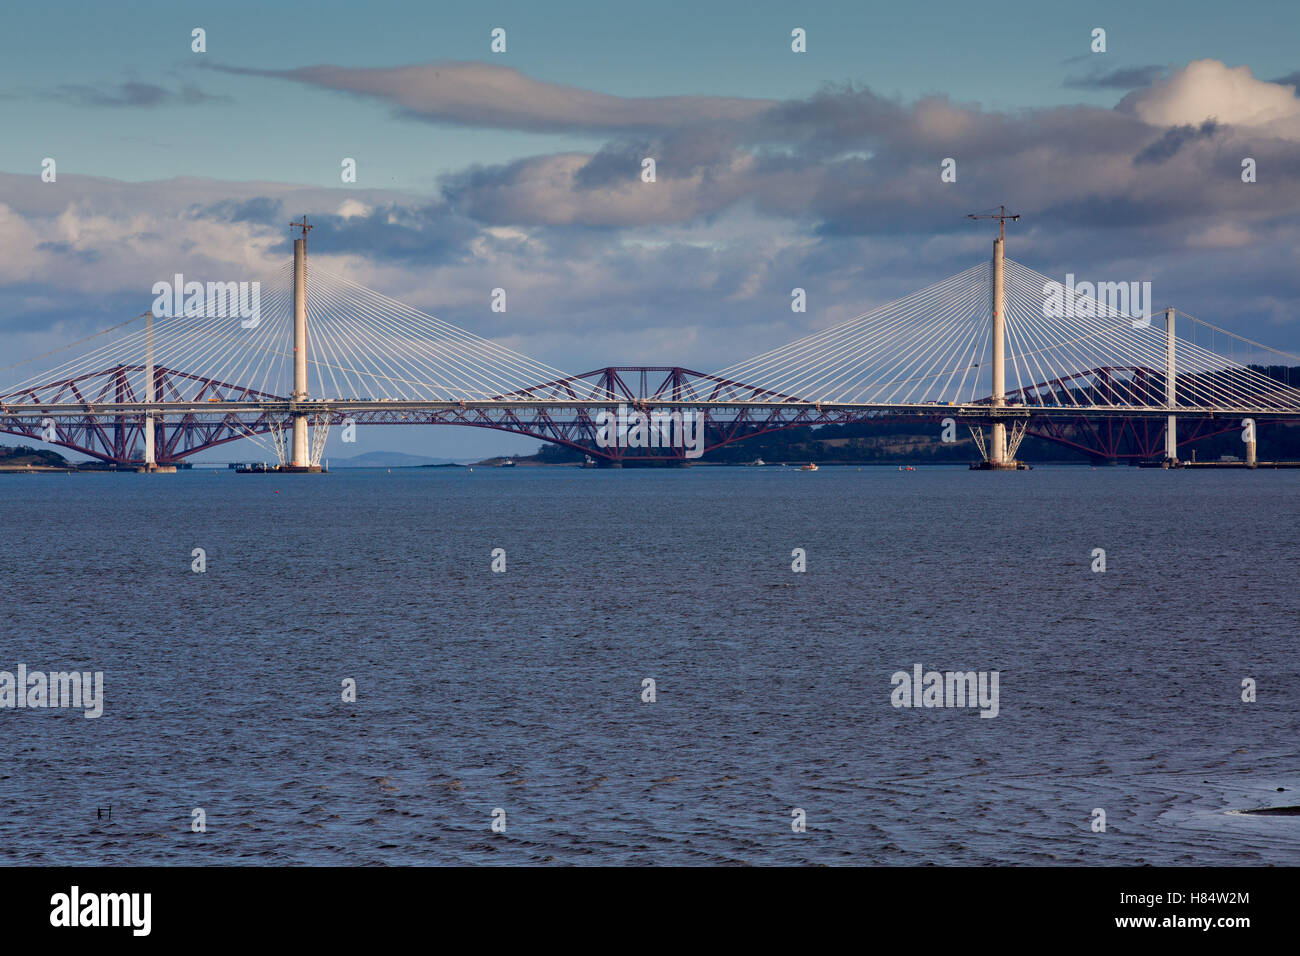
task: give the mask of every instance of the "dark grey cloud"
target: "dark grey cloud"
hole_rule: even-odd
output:
[[[367,256],[376,260],[423,268],[469,262],[474,257],[472,242],[482,235],[482,227],[441,201],[414,203],[408,202],[378,203],[363,214],[346,216],[336,214],[313,218],[312,240],[324,248],[364,249]]]
[[[576,189],[587,190],[627,182],[630,177],[640,175],[644,158],[662,155],[662,151],[651,141],[630,142],[623,141],[606,144],[576,171],[573,178],[573,184]],[[479,177],[484,173],[480,169]]]
[[[228,222],[258,223],[268,225],[276,225],[282,219],[287,220],[283,199],[266,196],[257,196],[249,198],[224,200],[194,207],[195,214],[210,219],[217,219]]]
[[[1190,125],[1174,127],[1168,130],[1158,139],[1145,148],[1134,157],[1134,164],[1163,163],[1174,156],[1187,145],[1198,140],[1212,139],[1223,128],[1215,120],[1207,120],[1198,127]]]
[[[147,108],[180,105],[194,105],[229,101],[229,97],[209,94],[192,85],[185,85],[175,90],[150,83],[135,81],[127,81],[122,83],[93,86],[74,84],[64,84],[41,93],[44,98],[80,106],[120,108]]]
[[[292,230],[288,229],[289,220],[307,214],[311,225],[310,244],[326,249],[361,248],[369,258],[384,262],[432,266],[464,261],[472,255],[470,242],[481,234],[483,228],[441,200],[416,204],[409,201],[360,202],[357,210],[346,214],[321,210],[318,196],[296,198],[290,194],[192,204],[185,214],[198,221],[258,225],[282,237],[277,247],[286,255],[291,254]]]
[[[38,252],[51,254],[83,264],[93,264],[101,259],[101,251],[94,249],[80,249],[70,242],[64,241],[44,241],[36,244],[35,248]]]
[[[1167,67],[1160,65],[1117,68],[1107,72],[1097,72],[1067,77],[1062,84],[1065,88],[1130,90],[1149,86],[1167,74]]]
[[[392,68],[352,68],[322,65],[285,70],[255,69],[208,63],[204,66],[230,74],[276,78],[377,100],[389,104],[400,117],[427,122],[545,132],[595,132],[602,133],[671,130],[694,124],[722,125],[746,121],[773,104],[767,100],[706,96],[622,97],[534,79],[514,69],[485,63],[445,61]]]

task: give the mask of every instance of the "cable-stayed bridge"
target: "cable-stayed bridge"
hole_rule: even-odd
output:
[[[1016,451],[1026,433],[1073,446],[1100,457],[1178,458],[1178,444],[1254,422],[1300,421],[1300,390],[1268,374],[1268,367],[1300,360],[1171,309],[1142,315],[1107,289],[1071,289],[1002,255],[1005,239],[995,240],[992,259],[901,299],[714,373],[701,373],[677,367],[616,366],[572,376],[317,266],[307,269],[305,231],[254,317],[229,308],[179,307],[166,316],[149,313],[65,349],[76,357],[0,391],[0,431],[51,442],[121,466],[146,468],[174,464],[197,452],[246,437],[264,445],[289,470],[316,470],[331,426],[453,424],[499,429],[577,448],[608,462],[683,459],[685,451],[667,438],[646,448],[598,441],[606,415],[621,407],[631,419],[685,413],[701,416],[704,451],[762,433],[796,426],[877,421],[944,421],[969,426],[988,468],[1014,468]]]

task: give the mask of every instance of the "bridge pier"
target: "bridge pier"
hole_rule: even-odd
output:
[[[306,312],[306,234],[308,227],[304,216],[302,236],[294,240],[293,301],[293,339],[294,379],[292,397],[295,402],[307,400],[308,388],[307,365],[307,350],[308,346]],[[311,461],[308,421],[306,413],[293,413],[292,418],[292,434],[288,462],[282,467],[282,471],[319,473],[322,469]]]
[[[145,397],[146,404],[151,406],[155,400],[153,314],[150,310],[146,315]],[[147,412],[144,420],[145,466],[147,470],[156,464],[154,423],[152,413]]]
[[[1172,411],[1176,408],[1175,323],[1175,310],[1171,307],[1166,310],[1166,364],[1165,389],[1166,407]],[[1178,465],[1177,442],[1177,417],[1171,413],[1167,418],[1166,435],[1166,461],[1173,465]]]
[[[1005,405],[1005,326],[1004,303],[1004,239],[1000,238],[994,241],[992,285],[992,405],[996,408]],[[1007,456],[1006,427],[1001,422],[992,425],[991,443],[989,449],[989,461],[992,467],[997,468],[1004,466]]]
[[[992,265],[992,384],[991,406],[996,409],[1005,407],[1006,398],[1005,387],[1005,274],[1004,253],[1005,241],[1004,234],[995,240]],[[1022,466],[1008,452],[1007,428],[1003,422],[995,421],[991,427],[991,434],[984,461],[977,467],[981,470],[1019,470]]]
[[[143,427],[144,449],[144,465],[136,469],[138,473],[176,473],[177,469],[174,465],[158,465],[156,458],[156,438],[161,419],[156,423],[151,410],[146,412]],[[147,406],[152,406],[156,399],[156,377],[154,355],[153,313],[150,311],[145,313],[146,325],[146,350],[144,366],[144,400]]]

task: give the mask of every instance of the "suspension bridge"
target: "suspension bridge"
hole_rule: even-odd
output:
[[[204,450],[247,437],[273,452],[283,471],[318,471],[330,427],[343,425],[457,425],[499,429],[578,449],[606,463],[683,460],[682,446],[635,447],[597,442],[602,410],[633,409],[643,414],[685,412],[703,416],[704,451],[790,427],[880,421],[951,422],[969,427],[987,469],[1013,469],[1021,441],[1030,434],[1085,451],[1099,459],[1139,458],[1177,463],[1179,445],[1253,423],[1300,421],[1300,391],[1268,370],[1300,360],[1170,308],[1136,316],[1103,295],[1069,295],[1064,316],[1049,301],[1055,281],[1005,256],[1005,220],[989,260],[863,315],[712,373],[667,366],[612,366],[576,375],[565,373],[315,265],[308,274],[305,217],[290,262],[279,272],[254,321],[226,309],[180,307],[163,316],[150,312],[62,350],[93,344],[74,358],[0,391],[0,431],[62,446],[119,467],[163,471]],[[1247,462],[1255,461],[1255,442],[1246,442]]]

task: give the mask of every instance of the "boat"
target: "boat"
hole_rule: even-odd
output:
[[[747,466],[756,467],[761,467],[766,466],[766,462],[760,457],[754,460],[753,462],[747,463]]]
[[[814,472],[818,470],[818,466],[814,463],[811,462],[807,465],[801,466],[800,471],[812,471]]]
[[[499,467],[507,468],[511,468],[516,467],[516,462],[512,459],[506,459],[500,463]]]
[[[581,467],[585,469],[596,468],[597,466],[595,460],[589,455],[584,455],[584,461]]]

